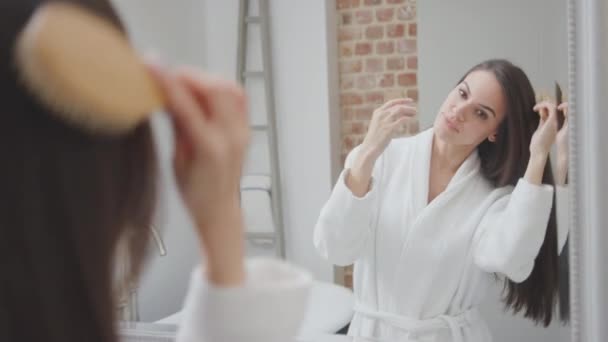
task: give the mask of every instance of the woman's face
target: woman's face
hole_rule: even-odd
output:
[[[477,146],[486,139],[495,142],[497,129],[505,116],[506,104],[502,89],[498,81],[492,73],[488,71],[479,70],[470,73],[466,78],[451,91],[442,105],[434,123],[434,131],[438,138],[449,144],[458,145]]]

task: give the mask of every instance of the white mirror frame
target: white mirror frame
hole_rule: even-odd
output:
[[[608,182],[606,178],[608,171],[608,150],[604,147],[608,142],[606,131],[608,127],[608,62],[608,24],[605,19],[608,18],[608,3],[604,0],[568,0],[568,14],[569,86],[571,90],[570,141],[570,190],[570,201],[571,207],[570,232],[571,331],[572,341],[608,341],[608,250],[606,246],[608,239]]]

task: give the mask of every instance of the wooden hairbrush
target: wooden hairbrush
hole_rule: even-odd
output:
[[[564,103],[563,94],[560,85],[556,82],[555,81],[556,106],[559,106],[563,101]],[[558,125],[558,129],[562,128],[565,121],[565,114],[563,110],[557,109],[556,115],[557,114]]]
[[[159,88],[124,34],[112,23],[78,5],[62,2],[48,2],[37,9],[17,38],[14,51],[14,57],[21,80],[44,104],[60,117],[68,122],[93,133],[112,135],[118,135],[126,133],[148,118],[150,114],[164,107],[164,100]]]

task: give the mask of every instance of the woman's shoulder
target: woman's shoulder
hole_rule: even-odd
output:
[[[476,177],[472,179],[467,190],[468,198],[476,197],[478,202],[494,202],[501,198],[510,194],[513,192],[514,187],[510,185],[504,186],[497,186],[494,184],[482,174],[480,169]]]
[[[509,197],[513,192],[515,188],[513,185],[498,186],[494,185],[491,181],[484,177],[481,177],[481,181],[479,183],[482,190],[485,194],[486,202],[493,203]]]

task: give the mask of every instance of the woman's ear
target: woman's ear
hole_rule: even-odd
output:
[[[488,140],[493,143],[497,142],[496,141],[497,134],[495,133],[494,133],[488,137]]]

